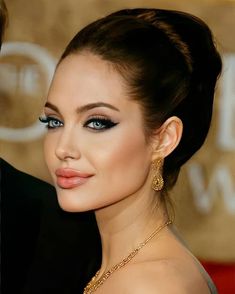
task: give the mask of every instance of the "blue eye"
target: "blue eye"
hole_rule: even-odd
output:
[[[105,118],[94,117],[90,119],[84,124],[84,127],[86,127],[93,130],[97,131],[106,130],[104,129],[109,129],[117,125],[117,123],[115,123],[109,119]]]
[[[45,126],[49,129],[55,129],[60,127],[63,126],[63,123],[59,120],[55,118],[51,117],[39,117],[39,120],[43,123],[47,125]]]

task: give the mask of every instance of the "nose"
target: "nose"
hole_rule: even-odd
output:
[[[57,158],[64,161],[70,159],[76,159],[80,158],[81,155],[79,150],[78,141],[72,129],[68,130],[63,129],[65,130],[62,132],[61,133],[58,139],[55,151]]]

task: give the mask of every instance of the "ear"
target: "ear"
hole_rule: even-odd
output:
[[[177,117],[176,116],[172,116],[166,120],[156,132],[153,136],[153,147],[154,149],[152,161],[158,158],[164,158],[174,151],[173,150],[178,146],[178,145],[182,136],[183,128],[183,124],[181,120]]]

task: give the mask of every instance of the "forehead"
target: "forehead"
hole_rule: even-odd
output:
[[[132,101],[128,97],[126,85],[121,75],[116,71],[114,69],[110,62],[104,61],[99,57],[90,53],[80,53],[78,54],[71,54],[61,61],[56,70],[49,92],[48,99],[58,100],[66,98],[72,100],[76,99],[77,102],[82,102],[91,103],[103,101],[104,102],[122,104],[130,103]]]

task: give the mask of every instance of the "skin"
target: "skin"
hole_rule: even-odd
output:
[[[144,122],[139,104],[128,97],[127,92],[127,86],[121,76],[113,68],[111,64],[88,52],[81,52],[67,56],[58,66],[50,88],[44,113],[46,117],[50,117],[49,125],[53,127],[48,130],[45,140],[45,158],[57,192],[59,204],[64,210],[75,212],[94,210],[102,240],[102,263],[100,271],[100,276],[114,265],[119,262],[149,236],[156,228],[164,223],[168,218],[164,203],[159,200],[160,195],[151,189],[151,184],[153,177],[151,165],[155,159],[164,158],[174,150],[180,141],[183,127],[181,121],[176,117],[169,118],[160,128],[155,130],[151,138],[146,138],[144,130]],[[192,257],[176,238],[169,228],[164,228],[156,238],[152,239],[130,263],[115,273],[98,289],[96,293],[153,293],[195,293],[186,291],[194,284],[193,289],[202,293],[209,293],[205,282],[198,270]],[[55,173],[58,168],[68,168],[92,175],[84,184],[71,189],[61,188],[57,183],[57,178]],[[103,128],[104,124],[96,118],[110,119],[114,125],[110,128]],[[90,107],[95,103],[106,103],[102,106]],[[174,285],[174,292],[170,288]],[[176,292],[178,286],[180,292]]]

